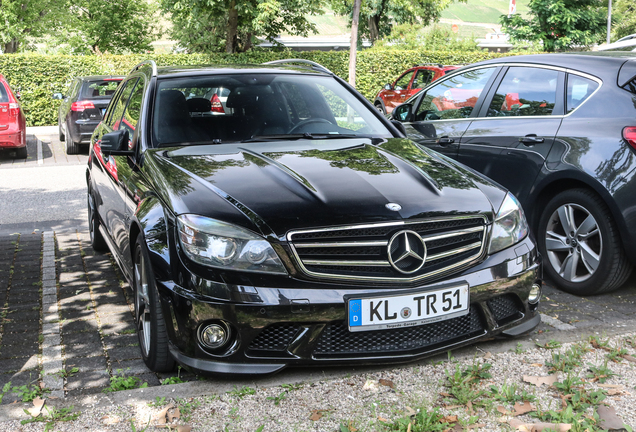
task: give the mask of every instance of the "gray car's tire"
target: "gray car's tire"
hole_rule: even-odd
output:
[[[69,129],[67,124],[67,135],[65,141],[65,146],[66,154],[68,155],[77,154],[79,151],[79,143],[75,142],[72,137],[72,136],[69,132],[68,134]]]
[[[537,235],[539,249],[543,257],[545,275],[562,290],[577,295],[592,295],[611,291],[620,287],[627,279],[631,273],[632,267],[625,254],[617,227],[608,208],[602,199],[595,192],[585,189],[572,189],[560,193],[548,202],[540,219]]]
[[[16,152],[16,159],[25,159],[28,157],[28,153],[26,145],[25,147],[19,148],[15,150]]]
[[[65,134],[62,131],[61,124],[62,123],[58,122],[58,130],[59,140],[60,142],[64,142],[65,138]]]
[[[384,108],[381,103],[377,103],[373,106],[382,114],[385,115],[386,113],[385,109]]]
[[[159,297],[150,263],[148,250],[141,234],[136,238],[133,260],[134,258],[134,299],[135,319],[142,357],[147,367],[154,372],[168,372],[174,369],[175,363],[168,349],[168,337]]]

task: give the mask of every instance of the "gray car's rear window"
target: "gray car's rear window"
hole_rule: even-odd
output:
[[[105,98],[111,98],[115,92],[118,86],[122,79],[104,79],[106,80],[85,82],[82,88],[81,92],[80,99]]]

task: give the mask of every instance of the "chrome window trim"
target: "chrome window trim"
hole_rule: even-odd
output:
[[[300,271],[307,276],[322,279],[396,283],[408,283],[432,278],[437,275],[460,269],[483,258],[486,252],[490,227],[487,217],[482,214],[459,216],[415,220],[411,221],[401,221],[371,224],[351,225],[336,227],[289,231],[286,236],[293,257]],[[440,269],[410,278],[392,277],[353,276],[329,273],[314,272],[306,268],[305,263],[311,260],[302,261],[298,253],[297,248],[292,239],[294,234],[300,234],[326,232],[334,232],[355,229],[360,229],[384,227],[398,227],[424,223],[444,222],[451,220],[464,220],[466,219],[482,219],[484,223],[481,227],[456,230],[462,234],[483,231],[483,239],[477,252],[470,257],[454,264]],[[349,261],[349,263],[360,263],[364,266],[390,267],[389,261],[367,261]],[[458,249],[453,253],[460,253],[477,248],[478,242]],[[321,262],[322,265],[334,265],[334,262],[347,262],[345,261],[332,261],[312,260],[316,263]],[[444,258],[443,254],[438,254],[428,258],[438,259]],[[428,241],[432,238],[446,236],[446,232],[437,236],[429,236]],[[339,264],[344,266],[349,264]]]

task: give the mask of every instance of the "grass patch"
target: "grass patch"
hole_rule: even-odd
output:
[[[129,390],[139,388],[145,388],[149,385],[137,377],[131,376],[123,376],[123,369],[117,369],[117,375],[110,377],[110,386],[102,390],[105,393],[125,390]]]

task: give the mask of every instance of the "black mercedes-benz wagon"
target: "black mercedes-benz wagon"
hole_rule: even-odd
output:
[[[122,82],[93,136],[87,173],[89,218],[92,243],[96,250],[110,249],[134,291],[134,307],[142,355],[150,370],[163,371],[173,368],[175,361],[200,372],[257,374],[275,372],[289,365],[324,365],[402,362],[495,336],[515,336],[531,330],[541,321],[537,310],[542,290],[539,258],[517,198],[485,177],[409,140],[354,89],[320,65],[308,61],[297,67],[288,62],[255,66],[186,67],[157,68],[153,62],[141,63]],[[223,89],[226,99],[221,111],[215,89]]]

